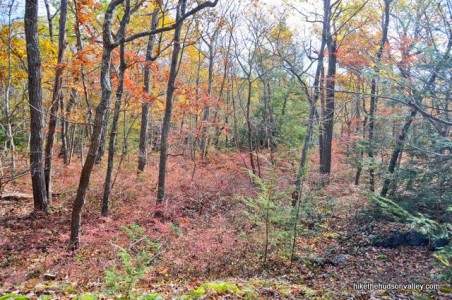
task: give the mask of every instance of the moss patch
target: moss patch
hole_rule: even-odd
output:
[[[164,299],[160,294],[156,293],[149,293],[151,294],[147,294],[139,298],[141,300],[164,300]]]
[[[14,294],[5,294],[7,295],[0,296],[0,300],[28,300],[29,298],[30,297]]]
[[[223,294],[227,294],[242,295],[245,293],[240,290],[236,284],[228,282],[221,281],[219,282],[208,282],[204,283],[196,289],[190,293],[179,297],[182,299],[196,299],[200,298],[205,295],[218,294],[222,295]]]
[[[80,295],[75,299],[80,300],[96,300],[99,298],[96,295],[92,294],[84,294]]]

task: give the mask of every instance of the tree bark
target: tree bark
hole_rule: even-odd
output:
[[[75,17],[75,27],[76,43],[77,53],[83,50],[83,46],[81,34],[80,30],[81,26],[81,21],[80,23],[78,12],[79,14],[79,3],[77,3],[77,0],[73,0],[73,4]],[[88,98],[88,93],[85,75],[84,65],[82,63],[80,66],[81,83],[82,81],[84,99],[86,103],[88,111],[87,116],[87,122],[92,125],[92,108],[90,102]],[[87,127],[89,137],[91,134],[91,127]],[[78,81],[78,78],[75,80]]]
[[[167,88],[167,95],[165,111],[162,127],[161,140],[160,159],[158,180],[157,203],[159,206],[165,199],[165,192],[166,170],[168,151],[168,137],[170,128],[172,109],[174,92],[175,90],[175,83],[177,75],[177,66],[179,57],[179,53],[181,48],[180,43],[180,39],[183,22],[180,22],[176,28],[174,33],[173,50],[169,78]],[[184,15],[186,7],[186,0],[179,0],[176,18],[176,22]],[[161,212],[157,211],[156,216],[161,216]]]
[[[370,102],[369,117],[368,140],[369,138],[368,152],[368,156],[370,160],[369,173],[369,182],[371,192],[375,191],[375,165],[374,158],[373,145],[375,126],[375,116],[377,108],[377,99],[376,92],[377,84],[375,76],[372,78],[371,85],[371,91]],[[385,5],[384,16],[384,21],[382,29],[382,36],[377,54],[377,57],[374,69],[375,72],[378,73],[380,68],[378,66],[381,61],[384,49],[385,44],[387,40],[388,29],[389,25],[390,6],[391,0],[384,0]]]
[[[295,185],[295,189],[292,195],[292,205],[296,207],[301,196],[303,181],[303,173],[305,169],[307,157],[307,151],[309,150],[307,142],[309,142],[311,138],[314,124],[314,120],[311,116],[311,113],[316,114],[316,105],[322,91],[320,90],[320,86],[322,78],[323,68],[323,61],[329,23],[329,0],[324,1],[324,8],[323,23],[321,43],[317,60],[317,66],[314,78],[313,90],[314,94],[312,98],[307,85],[302,79],[301,76],[296,74],[294,70],[291,71],[296,77],[304,91],[310,103],[310,114],[308,122],[308,130],[304,140],[302,152]],[[319,148],[322,144],[322,140],[321,135],[319,135]],[[312,125],[311,132],[309,132],[309,126]],[[323,126],[320,123],[320,128]]]
[[[217,35],[217,31],[215,31],[210,42],[208,46],[209,52],[208,76],[208,91],[209,101],[211,100],[213,89],[213,71],[215,47],[216,39]],[[207,144],[207,131],[208,127],[207,124],[209,120],[210,106],[208,103],[204,108],[202,123],[202,132],[200,148],[201,148],[201,155],[203,159],[206,155],[208,142]]]
[[[97,151],[95,163],[99,165],[102,161],[105,151],[106,142],[108,130],[108,126],[109,112],[108,113],[109,108],[107,108],[107,113],[105,126],[102,128],[100,138],[99,146]]]
[[[140,131],[139,149],[138,156],[139,157],[138,164],[138,170],[143,172],[147,163],[148,132],[149,118],[149,110],[152,103],[143,103],[142,106],[141,122]],[[152,55],[155,37],[155,35],[150,35],[146,51],[146,58],[144,74],[144,79],[145,91],[148,95],[150,92],[150,74],[151,70],[148,64],[152,61]],[[153,13],[151,22],[150,31],[155,30],[157,26],[158,16],[158,9],[155,9]]]
[[[309,147],[313,132],[313,127],[315,119],[315,111],[316,107],[315,103],[311,103],[310,108],[308,123],[308,129],[304,138],[302,152],[300,159],[300,162],[296,180],[295,189],[294,193],[292,195],[292,207],[296,207],[300,198],[302,191],[303,181],[303,177],[306,167],[307,158]]]
[[[46,9],[48,24],[49,36],[52,43],[53,43],[53,18],[51,14],[50,7],[48,0],[44,0],[45,5]]]
[[[324,0],[324,37],[328,51],[328,68],[325,85],[326,91],[325,111],[322,119],[320,145],[320,173],[322,174],[329,175],[331,171],[332,142],[334,129],[335,92],[337,53],[337,42],[336,38],[332,36],[331,29],[331,20],[330,16],[331,12],[331,5],[330,0]]]
[[[11,115],[9,102],[10,98],[11,85],[12,75],[12,57],[11,53],[12,45],[12,19],[13,9],[15,5],[15,0],[8,4],[8,44],[7,55],[8,61],[7,65],[8,71],[6,87],[5,94],[5,99],[4,108],[5,112],[6,124],[7,148],[9,148],[11,156],[10,159],[10,165],[12,172],[15,172],[15,148],[14,137],[12,127]]]
[[[48,206],[43,165],[43,126],[42,103],[41,72],[41,61],[38,34],[38,0],[26,0],[25,13],[25,34],[27,46],[28,78],[28,88],[30,111],[30,167],[32,183],[34,203],[35,210],[47,211]]]
[[[399,156],[402,152],[409,129],[411,125],[417,114],[417,110],[413,109],[407,119],[397,140],[396,145],[393,152],[389,163],[388,170],[389,176],[384,180],[383,186],[380,194],[383,198],[386,196],[390,186],[391,180],[390,176],[392,176],[395,170]]]
[[[323,136],[322,159],[320,162],[320,173],[328,175],[331,173],[332,154],[332,143],[334,131],[335,98],[335,83],[337,56],[336,39],[330,36],[327,41],[329,54],[328,55],[328,70],[326,78],[326,95],[325,114],[323,122]]]
[[[252,126],[250,118],[250,110],[251,98],[252,86],[252,82],[250,78],[248,78],[248,95],[246,109],[247,134],[248,140],[248,146],[250,162],[251,168],[254,175],[256,175],[257,172],[254,160],[254,150],[252,136]]]
[[[67,0],[61,0],[59,25],[58,48],[58,54],[54,85],[50,112],[50,116],[45,153],[45,169],[44,167],[46,186],[47,198],[52,200],[52,190],[51,181],[53,150],[54,140],[57,122],[57,117],[61,93],[63,69],[61,65],[63,61],[66,44],[65,38],[66,28],[67,7],[68,3]]]
[[[79,247],[80,237],[81,212],[85,201],[86,192],[89,184],[90,178],[95,162],[100,142],[102,128],[106,126],[106,119],[107,111],[110,105],[112,91],[111,86],[110,74],[111,68],[111,55],[113,50],[111,38],[112,30],[112,22],[114,11],[124,0],[112,0],[106,11],[103,26],[103,50],[101,66],[101,73],[100,77],[102,92],[100,102],[96,109],[93,132],[92,132],[88,154],[81,173],[77,194],[72,207],[71,224],[70,248],[74,250]],[[129,10],[127,9],[121,22],[128,23]],[[127,1],[128,6],[130,9],[130,1]],[[120,25],[125,27],[125,23]]]
[[[104,185],[104,191],[102,203],[101,212],[103,216],[107,216],[109,211],[109,200],[111,192],[111,183],[112,173],[114,165],[114,157],[116,150],[116,139],[118,128],[118,124],[120,112],[121,103],[124,87],[124,79],[125,73],[127,66],[125,58],[125,54],[124,43],[121,43],[120,48],[120,56],[119,77],[119,81],[116,93],[116,99],[115,103],[113,116],[112,125],[110,132],[108,154],[106,177]]]

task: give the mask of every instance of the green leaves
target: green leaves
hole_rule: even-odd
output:
[[[152,242],[145,234],[146,229],[136,224],[129,225],[131,226],[121,228],[129,235],[131,243],[127,249],[117,246],[119,249],[118,255],[119,264],[113,263],[111,267],[106,269],[104,273],[104,284],[106,293],[113,295],[124,295],[124,298],[129,299],[134,299],[138,297],[134,294],[134,289],[138,281],[144,277],[150,269],[149,265],[160,245],[160,244]]]
[[[403,208],[393,201],[389,199],[383,197],[377,196],[372,196],[371,199],[374,203],[377,211],[379,215],[393,221],[410,224],[420,232],[432,238],[441,238],[445,237],[447,238],[452,229],[450,224],[440,224],[434,220],[430,219],[419,213],[412,214]]]

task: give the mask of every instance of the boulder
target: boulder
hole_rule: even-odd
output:
[[[412,230],[413,231],[401,232],[395,232],[388,236],[376,236],[373,240],[373,245],[378,247],[391,248],[395,248],[401,246],[424,246],[429,245],[429,250],[434,251],[441,247],[448,245],[449,241],[447,238],[442,238],[431,241],[428,236],[420,232]]]

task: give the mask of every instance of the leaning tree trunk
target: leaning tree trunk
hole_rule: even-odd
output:
[[[174,90],[175,92],[175,83],[177,75],[177,66],[179,57],[179,53],[181,48],[180,43],[180,39],[183,22],[180,22],[178,26],[176,27],[174,35],[173,50],[169,78],[167,88],[167,97],[164,117],[162,126],[161,141],[160,158],[158,182],[157,203],[158,205],[164,202],[165,196],[165,190],[166,170],[168,151],[168,144],[167,142],[170,128],[172,109]],[[179,0],[176,21],[178,21],[185,12],[186,4],[186,0]],[[156,215],[161,216],[160,212],[157,211]]]
[[[139,148],[138,157],[139,155],[138,164],[138,170],[143,172],[147,163],[147,156],[148,134],[149,115],[149,111],[151,104],[147,102],[142,104],[142,109],[141,122],[140,133]],[[155,38],[155,35],[150,35],[147,47],[146,54],[145,68],[144,73],[144,77],[145,93],[148,94],[150,93],[150,74],[151,70],[148,64],[152,61],[152,55]],[[151,25],[151,31],[156,29],[158,21],[158,9],[155,9],[152,16]]]
[[[310,103],[310,110],[308,122],[308,130],[304,139],[303,148],[298,169],[294,192],[292,194],[292,205],[295,207],[298,203],[301,196],[303,182],[302,181],[306,166],[308,148],[308,144],[313,134],[314,121],[313,117],[316,117],[316,105],[319,98],[321,90],[319,88],[321,84],[323,69],[323,60],[328,30],[329,10],[329,1],[324,2],[325,7],[324,8],[323,23],[321,44],[317,60],[316,72],[314,78],[313,91],[314,95],[311,98],[311,94],[307,85],[298,74],[293,71],[292,72],[296,77]],[[319,136],[319,147],[322,140]]]
[[[58,49],[58,56],[55,77],[50,113],[49,128],[48,127],[47,141],[45,151],[45,169],[44,167],[47,197],[50,200],[52,196],[51,185],[52,161],[54,140],[57,122],[57,117],[59,106],[63,76],[63,69],[61,65],[63,61],[65,46],[65,32],[67,12],[67,0],[61,0],[59,26]]]
[[[110,71],[111,55],[112,49],[108,47],[104,47],[102,58],[101,75],[102,96],[101,101],[97,107],[94,121],[94,125],[87,157],[82,169],[76,197],[73,204],[71,223],[71,249],[77,249],[79,245],[79,235],[81,219],[81,211],[85,202],[85,197],[89,182],[91,173],[95,163],[100,141],[101,132],[103,126],[106,126],[106,112],[110,104],[111,93],[110,76]]]
[[[43,153],[42,149],[43,139],[43,126],[42,103],[41,72],[41,62],[38,35],[38,0],[26,0],[25,15],[24,21],[25,25],[25,34],[27,46],[28,78],[28,87],[30,111],[30,167],[34,201],[34,209],[46,211],[48,207],[43,164]]]
[[[392,154],[391,157],[388,168],[388,177],[384,181],[382,189],[380,194],[382,197],[386,197],[391,181],[391,177],[394,173],[397,161],[403,149],[408,132],[411,125],[417,114],[417,110],[413,109],[407,119],[397,140],[396,145]]]
[[[111,99],[111,81],[110,77],[111,65],[111,55],[114,48],[111,43],[112,22],[114,11],[123,1],[119,0],[113,0],[109,5],[105,13],[103,28],[103,50],[101,66],[101,72],[100,79],[102,91],[100,103],[96,108],[93,131],[91,137],[88,153],[81,172],[79,184],[76,197],[73,204],[71,219],[71,225],[70,248],[75,250],[79,247],[80,237],[81,211],[85,202],[86,191],[89,185],[90,178],[96,159],[100,143],[101,133],[107,122],[106,118]],[[120,25],[125,31],[125,24],[128,23],[130,8],[130,1],[127,1],[127,8],[121,22],[126,21]]]
[[[292,195],[292,207],[296,207],[300,198],[302,191],[303,181],[304,175],[306,171],[306,165],[308,152],[313,132],[315,117],[316,103],[312,102],[310,106],[310,110],[308,120],[308,129],[304,138],[302,152],[300,162],[296,179],[296,183],[295,190]]]

